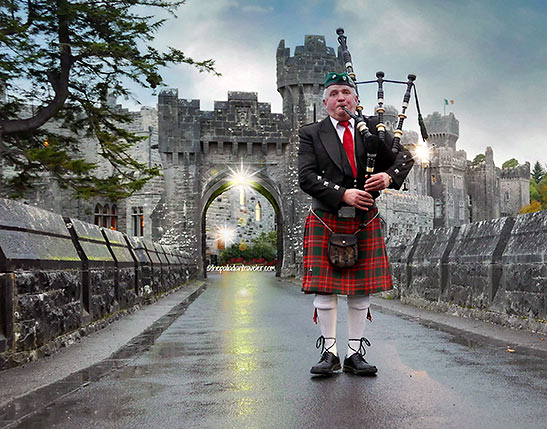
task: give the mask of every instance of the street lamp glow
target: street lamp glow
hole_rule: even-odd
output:
[[[235,236],[235,229],[226,225],[221,226],[217,231],[217,240],[221,240],[226,244],[233,241],[233,240]]]

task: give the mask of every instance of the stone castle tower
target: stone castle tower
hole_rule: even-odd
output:
[[[467,157],[465,151],[456,149],[456,143],[459,137],[459,122],[452,113],[446,116],[442,116],[436,112],[425,117],[425,123],[430,137],[428,143],[433,146],[432,157],[427,175],[428,185],[428,192],[434,201],[434,227],[453,226],[468,222],[468,207],[466,183],[465,179],[467,163]]]
[[[527,161],[525,164],[512,168],[505,168],[501,170],[500,179],[500,216],[510,216],[518,213],[521,207],[530,204],[530,165]]]
[[[326,74],[331,71],[339,72],[343,70],[343,63],[340,56],[336,56],[334,49],[326,46],[325,37],[320,35],[307,35],[303,46],[297,46],[292,57],[290,55],[290,48],[285,48],[285,41],[281,40],[278,46],[276,55],[277,65],[277,89],[283,100],[283,114],[290,120],[292,125],[311,123],[323,118],[327,115],[322,102],[323,86]]]

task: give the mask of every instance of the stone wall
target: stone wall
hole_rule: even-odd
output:
[[[68,218],[31,206],[0,198],[0,370],[21,364],[51,353],[89,330],[93,330],[138,304],[149,303],[161,295],[189,281],[197,273],[197,268],[190,266],[180,251],[174,247],[128,237],[123,234],[74,219]]]
[[[516,325],[547,332],[547,242],[547,211],[472,223],[457,227],[435,229],[425,233],[417,234],[414,240],[407,242],[389,240],[387,245],[392,265],[397,293],[403,301],[425,304],[433,304],[445,309],[449,307],[470,310],[469,315],[486,318],[497,322],[510,320],[517,321]]]

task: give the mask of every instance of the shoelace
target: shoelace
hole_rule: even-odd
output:
[[[349,339],[349,341],[359,341],[359,346],[358,350],[356,350],[350,345],[348,345],[350,349],[364,357],[366,354],[366,350],[363,344],[364,343],[368,346],[370,347],[371,345],[370,341],[367,338],[363,337],[359,339]]]
[[[336,339],[332,337],[325,337],[321,335],[317,340],[316,343],[316,347],[317,349],[321,348],[321,355],[325,351],[329,352],[332,347],[336,344]],[[325,340],[327,339],[333,339],[334,341],[332,345],[325,349]]]

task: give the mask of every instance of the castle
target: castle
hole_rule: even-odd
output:
[[[297,274],[301,267],[303,223],[311,200],[298,188],[297,170],[298,127],[325,118],[326,112],[322,103],[323,82],[327,71],[343,71],[342,55],[326,45],[324,35],[307,35],[303,46],[297,46],[292,55],[282,39],[277,49],[277,88],[283,100],[283,113],[272,113],[270,103],[258,102],[257,94],[250,92],[228,92],[227,101],[215,101],[213,111],[201,111],[199,100],[180,100],[177,89],[165,89],[159,94],[157,108],[145,107],[132,114],[130,130],[147,137],[133,148],[133,156],[141,162],[162,165],[163,176],[154,179],[140,192],[116,204],[106,200],[76,201],[55,185],[47,182],[28,197],[27,202],[99,225],[120,230],[130,235],[159,239],[165,243],[175,244],[194,259],[201,270],[208,250],[214,247],[214,238],[207,233],[231,217],[235,206],[225,200],[231,174],[242,165],[254,172],[253,199],[246,200],[247,216],[255,217],[255,234],[270,228],[278,230],[278,273]],[[435,227],[452,226],[514,214],[529,201],[530,164],[510,169],[499,169],[494,165],[492,148],[487,147],[484,162],[476,165],[469,161],[465,152],[457,149],[459,123],[453,113],[443,116],[436,111],[425,118],[432,155],[429,165],[416,163],[401,191],[386,190],[377,202],[385,222],[388,240],[408,240],[416,234]],[[91,139],[82,140],[82,148],[89,159],[97,158],[97,143]],[[397,121],[397,109],[388,105],[384,120],[388,128],[394,129]],[[417,133],[410,131],[403,136],[403,144],[418,143]],[[260,215],[269,226],[264,227],[256,215],[257,203],[260,207]]]

